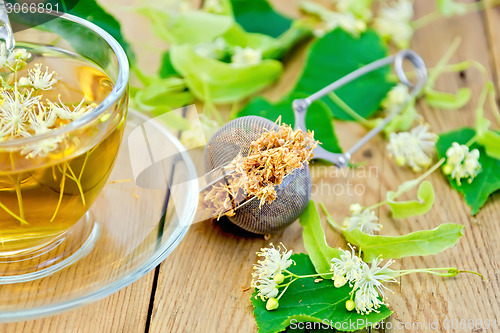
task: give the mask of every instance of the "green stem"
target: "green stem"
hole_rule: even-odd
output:
[[[77,178],[71,167],[67,161],[66,164],[67,168],[70,172],[71,174],[72,175],[67,177],[71,179],[76,183],[76,184],[80,193],[83,205],[85,206],[86,204],[85,198],[84,196],[83,189],[81,185],[81,183]]]
[[[6,211],[6,212],[17,220],[21,222],[21,224],[29,225],[29,223],[25,220],[18,216],[10,210],[3,204],[0,201],[0,208],[1,208]]]
[[[473,60],[467,60],[462,62],[450,65],[446,65],[441,68],[434,67],[428,69],[428,73],[432,74],[435,70],[440,70],[440,73],[459,72],[467,69],[471,67],[474,67],[480,71],[483,75],[487,75],[487,72],[483,65],[477,61]],[[409,80],[416,77],[415,71],[409,71],[406,75]],[[398,81],[398,76],[395,74],[390,74],[389,78],[394,81]]]
[[[229,119],[235,119],[237,117],[237,113],[239,109],[239,102],[234,102],[231,107]]]
[[[332,216],[331,216],[323,202],[319,202],[319,205],[321,209],[326,216],[327,217],[327,221],[331,227],[340,232],[342,232],[342,228],[335,222]]]
[[[15,184],[16,194],[18,202],[19,210],[19,215],[22,220],[25,220],[24,208],[22,195],[20,183],[19,178],[18,176],[18,179]]]
[[[465,8],[465,12],[459,15],[465,15],[469,13],[479,11],[496,6],[496,5],[500,4],[500,1],[493,1],[487,4],[486,5],[485,1],[481,1],[476,3],[461,3]],[[439,11],[435,11],[418,19],[413,22],[413,26],[415,30],[423,27],[435,21],[443,16]]]
[[[427,87],[431,88],[434,86],[435,82],[440,74],[443,72],[444,67],[448,64],[452,57],[455,53],[459,46],[461,42],[461,38],[460,37],[456,37],[453,41],[448,49],[443,56],[439,61],[436,66],[434,71],[430,74],[426,85]]]
[[[441,15],[439,11],[435,11],[433,12],[413,21],[412,23],[414,30],[417,30],[441,18]]]
[[[56,209],[50,221],[51,222],[53,222],[59,210],[60,206],[61,205],[64,192],[66,176],[66,163],[63,168],[63,173],[60,185],[60,192],[59,199],[57,204]]]
[[[365,126],[370,126],[369,122],[360,115],[350,107],[337,95],[332,91],[333,92],[328,93],[328,97],[339,107],[356,121],[360,123]]]
[[[373,205],[366,208],[368,210],[373,210],[388,203],[388,201],[386,200],[384,201],[383,201]]]
[[[298,279],[299,278],[294,278],[296,279],[293,279],[289,282],[287,283],[285,287],[281,293],[277,298],[278,301],[283,295],[286,291],[290,285],[292,283]]]
[[[488,281],[482,274],[472,271],[460,270],[454,267],[440,267],[438,268],[426,268],[422,269],[402,270],[398,271],[394,278],[414,273],[426,273],[435,275],[443,277],[453,277],[461,273],[467,273],[477,275],[483,278],[486,282]]]

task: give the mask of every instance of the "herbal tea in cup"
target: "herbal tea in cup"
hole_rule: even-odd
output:
[[[103,187],[111,171],[121,140],[126,109],[115,112],[109,112],[94,120],[94,124],[87,124],[66,133],[56,134],[70,125],[88,117],[109,94],[114,84],[103,71],[79,56],[58,50],[35,46],[16,49],[9,54],[3,44],[0,48],[0,63],[2,74],[0,97],[0,141],[12,144],[4,150],[0,145],[0,254],[4,255],[32,249],[41,246],[67,230],[83,216],[92,204]],[[97,123],[107,123],[104,133]]]

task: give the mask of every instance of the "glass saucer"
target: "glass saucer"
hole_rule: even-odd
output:
[[[182,240],[194,218],[198,197],[198,188],[196,171],[191,159],[177,139],[169,132],[161,120],[149,118],[137,112],[129,111],[124,135],[115,166],[107,184],[87,215],[78,222],[85,232],[75,233],[82,238],[76,250],[67,248],[75,247],[75,242],[62,242],[50,250],[71,253],[57,264],[8,279],[10,268],[0,272],[0,322],[21,321],[54,314],[99,300],[121,289],[140,278],[163,261]],[[143,171],[154,165],[155,171],[149,175]],[[158,179],[159,169],[164,178]],[[144,141],[150,145],[144,146]]]

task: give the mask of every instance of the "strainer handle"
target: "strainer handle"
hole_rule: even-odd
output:
[[[374,128],[355,144],[346,153],[332,153],[321,147],[317,147],[314,152],[314,158],[322,159],[330,162],[339,167],[343,167],[347,166],[352,154],[358,150],[371,139],[376,135],[398,114],[404,109],[412,99],[418,95],[424,86],[427,79],[427,72],[425,64],[419,55],[413,51],[409,50],[403,50],[394,55],[377,60],[358,69],[343,77],[308,97],[303,99],[295,99],[292,104],[295,116],[295,127],[306,131],[305,119],[308,108],[313,102],[320,99],[329,93],[356,79],[387,65],[394,64],[394,68],[400,81],[411,89],[409,96],[405,102],[382,121],[379,125]],[[417,82],[413,85],[407,78],[403,66],[403,62],[405,59],[409,60],[415,68],[415,72],[417,76]]]

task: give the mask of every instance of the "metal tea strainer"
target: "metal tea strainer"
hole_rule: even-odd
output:
[[[403,110],[412,98],[418,94],[426,82],[427,74],[425,64],[418,54],[410,50],[403,50],[396,54],[373,62],[352,72],[310,96],[304,99],[298,99],[293,102],[293,106],[295,117],[295,127],[306,131],[305,120],[308,106],[329,93],[358,78],[381,67],[393,64],[396,73],[400,81],[411,89],[409,99],[398,109],[394,111],[345,153],[332,153],[319,146],[314,151],[314,158],[328,161],[340,168],[348,165],[351,155],[358,150],[368,141],[383,129],[392,118]],[[283,182],[277,188],[277,199],[270,203],[266,203],[259,207],[259,200],[248,199],[243,202],[235,202],[235,215],[228,217],[231,222],[248,231],[259,234],[267,234],[283,228],[297,219],[306,207],[310,199],[311,193],[311,179],[308,164],[304,168],[298,169],[284,178]],[[249,152],[251,142],[257,140],[265,130],[278,130],[278,125],[267,119],[256,116],[246,116],[231,121],[217,131],[209,140],[204,152],[204,161],[207,174],[205,178],[207,182],[205,188],[224,179],[224,170],[238,154],[246,156]],[[415,84],[411,83],[406,77],[403,67],[403,63],[405,59],[410,61],[414,68],[417,79]]]

